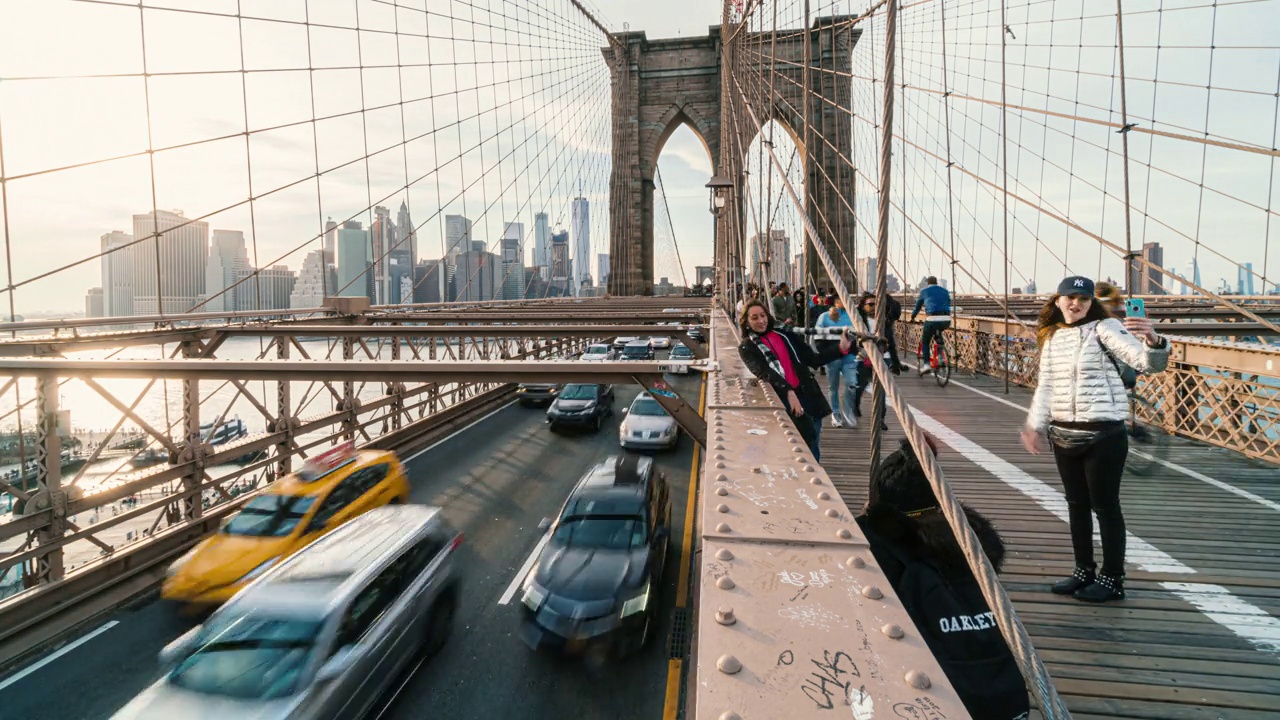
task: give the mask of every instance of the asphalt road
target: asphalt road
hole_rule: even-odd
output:
[[[450,642],[438,657],[411,672],[384,701],[381,718],[419,718],[427,709],[432,716],[454,718],[661,718],[668,667],[666,645],[674,600],[678,558],[688,561],[683,552],[671,554],[660,603],[662,631],[644,652],[606,667],[602,676],[591,674],[580,662],[534,654],[518,638],[519,598],[498,604],[540,539],[539,520],[553,515],[588,466],[619,451],[616,432],[622,411],[640,390],[636,385],[616,388],[615,413],[599,434],[552,434],[544,422],[544,411],[512,404],[408,461],[415,502],[442,506],[448,520],[466,535],[459,560],[463,581],[463,601]],[[173,607],[149,598],[117,611],[62,648],[0,679],[0,718],[7,720],[99,720],[108,717],[161,675],[156,659],[159,649],[198,621],[175,612]],[[682,435],[678,449],[654,456],[673,484],[673,545],[682,543],[694,443]],[[699,386],[696,376],[676,379],[673,386],[690,402],[697,402]]]

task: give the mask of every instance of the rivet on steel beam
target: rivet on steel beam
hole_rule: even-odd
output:
[[[731,607],[727,606],[720,606],[717,611],[715,617],[716,622],[722,625],[728,626],[736,623],[736,618]]]
[[[721,473],[716,476],[715,480],[718,482],[723,482],[728,481],[729,477],[725,474]]]
[[[716,584],[719,589],[728,590],[735,588],[735,583],[731,578],[726,575],[719,578]]]
[[[832,518],[836,518],[840,516],[839,511],[833,508],[829,508],[825,513],[828,517]]]
[[[718,513],[729,513],[729,506],[723,504],[719,504],[716,509]]]
[[[802,469],[806,472],[814,472],[815,468],[811,465],[805,465]]]
[[[804,449],[797,446],[798,447],[793,447],[792,450],[795,453],[803,453]]]
[[[726,458],[724,454],[719,453],[714,456],[716,460],[725,460]]]
[[[792,437],[790,438],[789,439],[789,443],[793,444],[797,444],[799,442],[797,438]]]
[[[741,663],[735,657],[726,654],[720,657],[717,662],[717,666],[720,671],[726,674],[735,674],[742,669]]]
[[[881,628],[883,634],[892,639],[900,639],[905,636],[903,629],[897,624],[890,623],[885,625]]]
[[[874,600],[883,599],[883,592],[875,585],[870,585],[863,588],[862,593],[864,597]]]
[[[726,523],[721,523],[716,526],[716,531],[722,533],[727,533],[731,532],[730,526]]]
[[[852,535],[851,531],[846,528],[842,528],[837,532],[837,536],[842,539],[851,539]]]
[[[821,478],[815,476],[810,479],[810,483],[814,485],[822,485],[822,481]]]
[[[715,447],[716,450],[724,450],[725,446],[722,444],[717,444]]]
[[[795,434],[791,429],[786,429],[783,434],[786,436],[791,436]]]
[[[715,463],[715,468],[720,469],[722,469],[726,468],[726,464],[721,461],[719,461]]]
[[[742,720],[740,715],[733,711],[726,711],[719,716],[719,720]]]
[[[856,568],[861,568],[865,567],[865,561],[861,557],[857,556],[852,556],[845,562],[848,566]]]
[[[823,491],[818,494],[818,499],[823,500],[830,500],[831,496],[829,492]]]
[[[722,486],[716,489],[716,494],[719,496],[727,496],[729,493],[728,489]]]
[[[914,688],[919,689],[926,689],[931,686],[931,682],[927,675],[922,672],[913,669],[906,674],[906,682]]]
[[[728,561],[734,558],[733,554],[727,548],[723,548],[716,552],[716,558],[723,561]]]

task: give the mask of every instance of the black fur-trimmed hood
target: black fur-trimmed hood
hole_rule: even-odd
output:
[[[867,507],[860,521],[864,528],[874,533],[882,539],[893,544],[903,553],[917,559],[930,562],[946,577],[969,574],[968,564],[960,547],[940,510],[931,510],[913,519],[890,505],[881,503]],[[969,523],[976,533],[985,552],[997,572],[1001,570],[1005,554],[1005,546],[997,530],[982,514],[962,504]]]

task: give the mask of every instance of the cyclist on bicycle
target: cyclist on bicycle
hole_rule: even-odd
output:
[[[910,320],[914,321],[922,308],[926,315],[923,327],[921,351],[928,354],[931,369],[938,369],[937,357],[932,345],[934,338],[951,325],[951,296],[946,288],[939,286],[936,276],[928,276],[926,280],[926,286],[921,290]],[[922,366],[921,373],[925,372]]]

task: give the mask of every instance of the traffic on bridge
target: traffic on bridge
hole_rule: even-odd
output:
[[[1273,248],[1280,234],[1280,47],[1272,35],[1277,1],[1070,7],[1062,3],[740,0],[694,6],[669,0],[311,0],[289,3],[74,0],[11,0],[0,5],[0,411],[0,718],[26,720],[189,718],[486,718],[1054,720],[1257,720],[1280,717],[1280,301]]]

